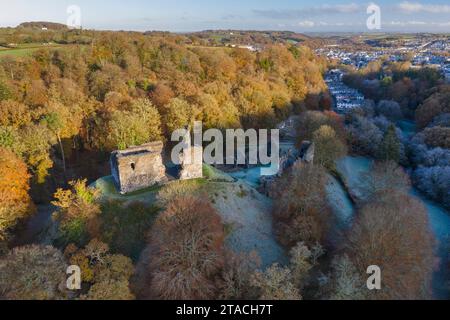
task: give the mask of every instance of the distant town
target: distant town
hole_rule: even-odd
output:
[[[400,39],[379,41],[381,40],[366,40],[364,43],[370,47],[364,49],[352,48],[338,44],[328,44],[316,50],[317,54],[335,62],[339,64],[351,67],[357,70],[367,68],[370,63],[384,59],[388,62],[399,62],[410,61],[412,69],[430,68],[438,70],[447,81],[450,82],[450,43],[448,37],[437,35],[439,36],[421,37],[415,37],[406,40]],[[341,113],[347,112],[361,106],[364,100],[364,96],[357,90],[349,87],[343,83],[344,71],[340,69],[333,69],[327,73],[325,80],[334,99],[334,104],[335,110]]]

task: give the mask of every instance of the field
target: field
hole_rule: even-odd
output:
[[[0,58],[7,56],[22,57],[29,56],[34,52],[40,49],[45,48],[50,48],[54,49],[59,48],[61,48],[65,45],[53,44],[39,44],[33,43],[35,44],[21,44],[16,47],[12,48],[6,47],[0,47]]]

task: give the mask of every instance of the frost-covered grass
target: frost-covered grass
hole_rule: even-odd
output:
[[[98,179],[92,186],[98,189],[101,195],[101,199],[106,200],[116,200],[130,202],[137,201],[141,201],[147,203],[154,202],[157,191],[161,190],[161,186],[155,186],[124,195],[120,194],[117,189],[114,183],[112,175]]]

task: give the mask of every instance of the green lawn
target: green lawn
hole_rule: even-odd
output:
[[[53,49],[61,48],[64,46],[62,45],[54,44],[50,45],[36,44],[22,44],[20,45],[19,45],[15,48],[10,48],[0,47],[0,58],[5,56],[22,57],[30,56],[32,53],[40,49],[46,48]]]

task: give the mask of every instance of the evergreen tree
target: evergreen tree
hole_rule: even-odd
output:
[[[379,154],[379,158],[382,160],[400,162],[400,151],[401,143],[397,135],[395,126],[391,124],[385,134],[380,147]]]

